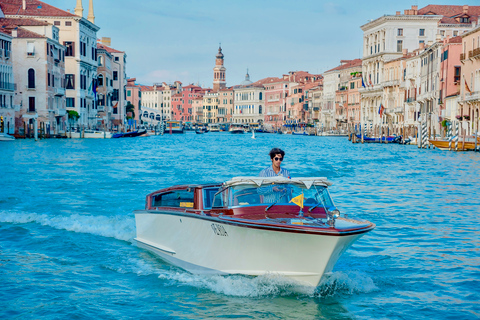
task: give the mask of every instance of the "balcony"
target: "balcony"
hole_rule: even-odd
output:
[[[412,103],[416,101],[415,98],[411,97],[408,98],[404,101],[407,103]]]
[[[472,56],[472,58],[480,58],[480,46],[479,48],[473,49]]]
[[[12,91],[14,91],[15,87],[15,85],[13,83],[5,82],[0,81],[0,89]]]
[[[97,111],[100,112],[104,112],[105,110],[105,106],[101,105],[97,105]]]
[[[55,96],[64,96],[65,94],[65,88],[55,88]]]
[[[404,112],[404,108],[402,107],[395,107],[397,108],[393,108],[393,112],[399,114],[403,114]]]
[[[480,99],[480,91],[474,91],[476,92],[469,93],[465,93],[464,101],[479,101]]]
[[[59,109],[55,110],[55,116],[57,116],[62,117],[66,115],[66,110],[64,109]]]
[[[460,54],[460,59],[461,61],[465,60],[465,54],[461,53],[463,54]]]

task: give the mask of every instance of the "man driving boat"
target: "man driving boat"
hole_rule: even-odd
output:
[[[287,169],[281,168],[281,164],[284,158],[285,153],[282,149],[278,148],[273,148],[269,153],[272,163],[272,165],[262,170],[259,175],[261,177],[269,177],[282,176],[290,179],[291,177],[290,173]],[[264,195],[264,203],[288,202],[289,190],[285,188],[280,185],[275,185],[271,187],[260,188],[258,192]]]

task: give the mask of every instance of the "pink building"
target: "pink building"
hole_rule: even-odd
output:
[[[452,120],[455,118],[457,110],[457,100],[460,90],[461,66],[460,55],[462,52],[462,38],[459,36],[452,38],[445,38],[443,41],[443,47],[441,51],[439,95],[439,104],[441,120]]]
[[[189,122],[195,122],[195,112],[192,105],[194,99],[201,98],[206,92],[210,92],[212,89],[204,89],[199,86],[193,85],[189,85],[182,88],[182,92],[179,93],[172,96],[172,109],[173,119],[178,121]]]

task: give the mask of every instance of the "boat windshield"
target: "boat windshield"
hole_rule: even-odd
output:
[[[251,184],[245,184],[235,185],[225,189],[216,195],[214,201],[214,207],[225,205],[229,207],[237,207],[261,205],[297,205],[290,201],[294,198],[303,194],[304,199],[303,204],[310,207],[316,206],[328,208],[329,210],[335,208],[334,204],[326,187],[318,185],[313,185],[309,188],[302,185],[283,183],[271,184],[258,186]]]

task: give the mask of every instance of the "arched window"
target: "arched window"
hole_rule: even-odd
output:
[[[104,86],[104,78],[102,74],[99,74],[98,77],[98,86]]]
[[[31,68],[31,69],[28,70],[28,88],[30,89],[34,89],[35,87],[35,70]]]
[[[103,66],[104,64],[104,58],[101,54],[98,58],[98,60],[99,66]]]

